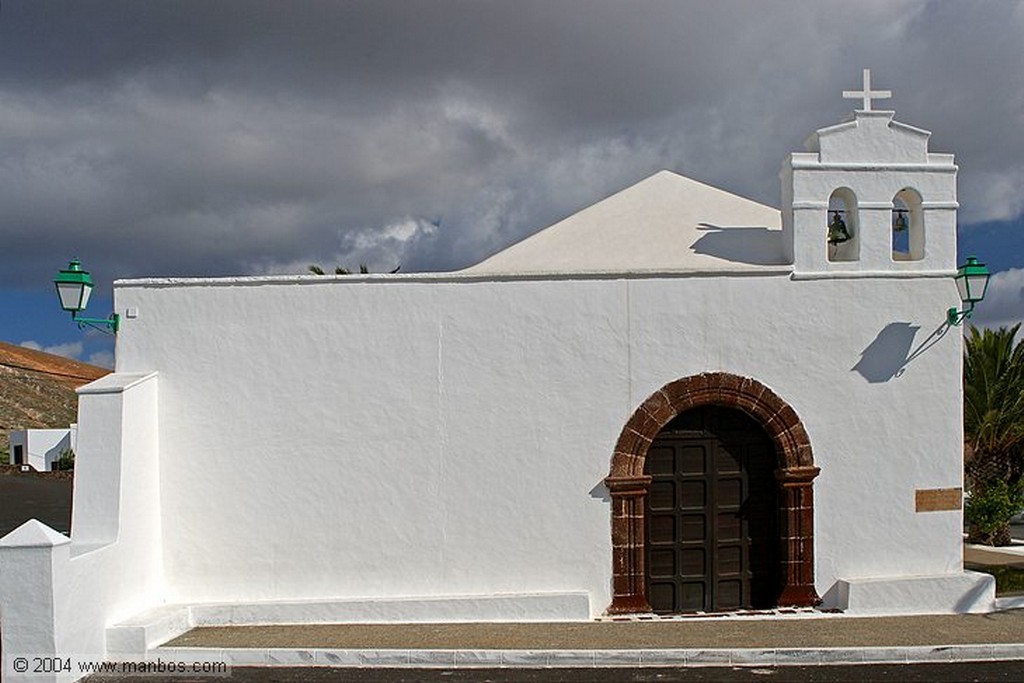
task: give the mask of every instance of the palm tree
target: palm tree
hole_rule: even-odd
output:
[[[1009,518],[1021,510],[1022,502],[1022,480],[1024,476],[1024,341],[1014,342],[1021,324],[1008,328],[980,331],[972,326],[965,341],[964,368],[965,477],[972,499],[966,512],[972,527],[971,536],[975,540],[999,543],[1009,541]],[[987,524],[975,524],[982,508],[991,522]],[[991,520],[1003,518],[999,524]]]

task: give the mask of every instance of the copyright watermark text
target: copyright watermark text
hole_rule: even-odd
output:
[[[73,674],[75,678],[98,673],[174,676],[213,676],[226,677],[231,675],[231,664],[218,659],[199,659],[171,660],[159,658],[148,660],[126,661],[108,661],[101,655],[4,655],[4,677],[13,680],[35,677],[51,677],[56,674]]]

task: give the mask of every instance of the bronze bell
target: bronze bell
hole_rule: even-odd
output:
[[[848,231],[845,223],[840,215],[839,211],[834,211],[832,218],[828,226],[828,234],[827,241],[831,244],[836,244],[848,241],[851,237]]]
[[[905,214],[906,214],[906,210],[895,210],[896,216],[893,226],[893,230],[896,232],[901,232],[906,231],[908,226]]]

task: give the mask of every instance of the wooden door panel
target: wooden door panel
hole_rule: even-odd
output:
[[[727,478],[719,478],[717,484],[717,505],[718,509],[731,509],[738,510],[746,501],[746,483],[742,477],[731,477]]]
[[[706,496],[706,483],[702,480],[691,481],[685,480],[679,483],[679,490],[680,498],[679,505],[682,509],[689,510],[703,510],[707,503]]]
[[[677,574],[676,561],[676,551],[673,549],[657,549],[650,552],[650,564],[649,571],[652,579],[666,579],[670,580]]]
[[[648,528],[647,541],[653,551],[660,546],[674,547],[676,540],[676,519],[674,515],[666,515],[652,514],[648,522]]]
[[[680,521],[680,529],[677,540],[684,544],[687,542],[704,542],[707,537],[707,521],[705,515],[686,514],[681,516]]]
[[[646,466],[648,470],[653,474],[662,475],[670,475],[674,473],[675,469],[675,455],[676,449],[672,447],[659,447],[652,445],[648,452]]]
[[[666,428],[650,447],[644,472],[652,477],[645,510],[648,601],[656,613],[727,610],[774,605],[778,588],[778,511],[774,447],[762,429],[747,416],[732,409],[704,408],[681,415]]]
[[[711,609],[715,611],[720,611],[740,608],[744,606],[744,589],[743,581],[739,579],[718,579],[716,587],[715,603]]]
[[[739,545],[729,546],[719,545],[716,555],[718,572],[719,576],[738,576],[742,574],[744,570],[744,564],[743,559],[744,549]]]
[[[673,511],[676,506],[676,482],[659,480],[653,481],[648,493],[650,508],[654,511],[660,511],[664,510]]]
[[[737,453],[717,447],[715,455],[715,463],[718,474],[739,474],[742,470],[742,453]]]
[[[699,547],[693,548],[683,547],[678,551],[679,559],[679,574],[684,578],[694,578],[703,576],[706,571],[706,553],[704,549]]]
[[[731,541],[739,541],[743,539],[743,520],[739,512],[731,512],[718,513],[716,517],[717,525],[715,539],[718,544]]]
[[[706,610],[705,606],[707,602],[706,594],[707,590],[706,582],[702,581],[693,581],[681,583],[681,599],[676,603],[678,606],[676,610],[680,612]]]
[[[676,597],[676,585],[674,581],[657,581],[651,580],[648,589],[648,597],[649,601],[652,605],[675,605],[679,603]]]
[[[678,449],[679,457],[679,466],[678,470],[681,475],[704,475],[706,468],[706,448],[702,446],[684,444]]]

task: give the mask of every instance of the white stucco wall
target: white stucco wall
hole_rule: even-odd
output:
[[[167,602],[453,595],[588,590],[593,614],[601,614],[611,599],[610,507],[603,483],[620,429],[638,405],[667,381],[712,370],[757,378],[794,407],[807,429],[821,473],[815,483],[817,584],[820,595],[834,602],[837,579],[960,572],[960,511],[915,513],[915,489],[956,487],[961,485],[960,330],[929,339],[957,298],[951,279],[886,277],[795,281],[785,274],[737,275],[478,280],[456,276],[301,277],[258,280],[120,282],[115,304],[126,316],[118,340],[117,373],[159,372],[160,498]]]

